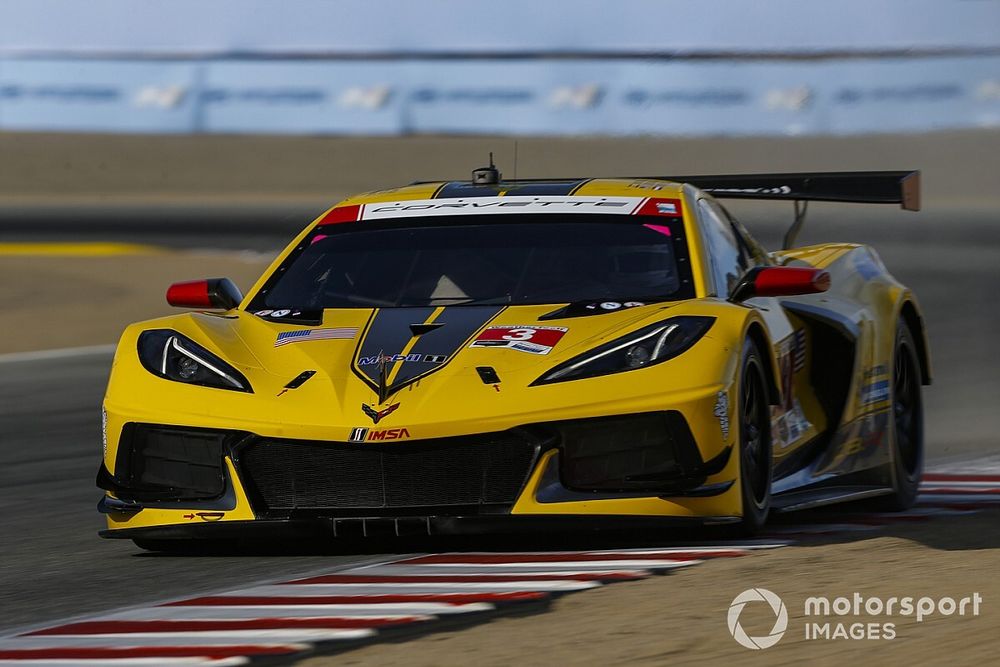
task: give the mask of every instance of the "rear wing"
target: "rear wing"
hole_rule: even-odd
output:
[[[769,200],[849,202],[881,204],[899,204],[905,210],[920,211],[920,171],[907,171],[897,171],[786,173],[733,175],[658,176],[654,178],[691,184],[718,198],[731,198]]]

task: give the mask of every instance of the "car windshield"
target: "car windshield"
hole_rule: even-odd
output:
[[[252,301],[251,309],[268,308],[316,309],[362,307],[415,307],[496,304],[542,304],[610,300],[658,301],[692,297],[693,293],[680,219],[608,215],[535,215],[471,216],[393,220],[316,227],[288,257]]]

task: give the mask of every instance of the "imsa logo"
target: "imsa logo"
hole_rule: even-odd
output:
[[[351,430],[349,441],[356,442],[383,441],[405,439],[411,436],[407,428],[376,429],[370,429],[366,427],[357,427]]]

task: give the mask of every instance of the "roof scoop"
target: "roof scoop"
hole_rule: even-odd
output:
[[[489,166],[473,169],[471,182],[475,185],[491,185],[499,183],[501,178],[501,174],[494,164],[493,153],[489,152]]]

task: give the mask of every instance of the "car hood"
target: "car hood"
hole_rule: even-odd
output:
[[[308,369],[332,378],[351,376],[388,396],[423,380],[442,380],[456,373],[475,372],[477,367],[492,367],[498,375],[532,375],[532,380],[551,367],[640,325],[670,316],[681,301],[609,310],[596,303],[596,308],[565,308],[560,305],[488,306],[456,306],[432,308],[329,309],[312,315],[317,318],[306,324],[291,317],[275,319],[272,315],[260,316],[241,311],[226,317],[203,313],[190,313],[181,317],[197,328],[196,338],[239,367],[292,378]]]
[[[450,430],[465,428],[471,432],[500,426],[499,415],[517,412],[528,422],[549,420],[549,403],[557,397],[545,390],[546,402],[519,392],[552,367],[636,328],[679,314],[703,314],[707,306],[688,301],[615,308],[565,309],[564,304],[521,306],[461,306],[429,308],[331,309],[315,314],[310,324],[242,311],[219,314],[191,312],[135,325],[127,338],[132,341],[142,329],[170,328],[190,337],[243,372],[254,388],[251,396],[237,392],[215,392],[213,401],[191,402],[182,383],[168,382],[160,387],[182,402],[184,413],[229,415],[247,400],[259,401],[259,409],[247,414],[244,421],[262,423],[257,429],[290,434],[307,425],[336,427],[379,424],[416,426],[448,421]],[[588,392],[564,399],[579,409],[602,404],[608,397]],[[305,383],[288,389],[286,385],[307,371],[314,371]],[[432,436],[437,429],[425,428],[412,431],[413,438]],[[368,413],[396,408],[392,417],[384,420]],[[115,400],[128,400],[128,395],[115,393]],[[338,430],[330,437],[346,439]]]

